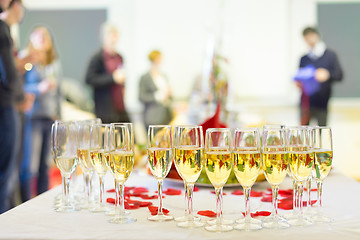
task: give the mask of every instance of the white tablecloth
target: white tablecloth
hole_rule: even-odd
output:
[[[324,193],[323,202],[326,214],[334,218],[334,222],[327,224],[318,224],[308,227],[293,227],[283,230],[274,230],[264,229],[254,232],[234,231],[223,233],[217,233],[207,232],[204,228],[196,229],[185,229],[177,227],[174,221],[159,223],[148,221],[149,212],[147,208],[143,208],[131,211],[131,216],[138,218],[136,223],[121,225],[108,223],[109,217],[99,213],[95,214],[84,210],[72,213],[58,213],[53,210],[54,197],[62,191],[59,187],[49,191],[5,213],[0,216],[0,239],[125,239],[239,239],[287,239],[328,239],[360,239],[360,187],[359,183],[338,173],[333,172],[324,182]],[[243,196],[238,196],[227,194],[224,198],[224,218],[233,219],[239,218],[243,209]],[[209,192],[213,189],[201,188],[194,196],[195,211],[202,210],[215,210],[215,195]],[[167,196],[164,200],[164,207],[169,209],[171,214],[175,217],[180,216],[184,213],[184,196]],[[155,191],[156,185],[154,177],[137,174],[133,174],[127,182],[127,186],[143,186]],[[260,203],[260,198],[251,198],[253,210],[271,210],[271,203]],[[267,181],[254,186],[253,190],[264,190],[269,187]],[[182,184],[177,184],[165,181],[164,190],[168,187],[177,187],[182,189]],[[282,189],[291,188],[291,181],[288,177],[281,186]],[[113,182],[107,178],[108,186]],[[157,206],[157,199],[153,202]],[[280,214],[287,212],[281,210]],[[234,191],[230,189],[226,192]]]

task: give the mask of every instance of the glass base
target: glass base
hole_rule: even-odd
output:
[[[222,221],[222,225],[231,225],[235,222],[233,220],[223,219]],[[211,225],[215,225],[217,224],[217,220],[215,219],[211,220],[209,220],[208,219],[207,224]]]
[[[122,217],[115,217],[109,220],[110,223],[119,224],[124,224],[133,223],[137,221],[137,219],[125,216],[120,216]]]
[[[113,207],[107,207],[107,211],[106,209],[105,214],[107,216],[115,216],[117,214],[115,208]],[[125,210],[124,211],[122,214],[123,215],[129,215],[130,213],[129,211]]]
[[[260,224],[254,224],[250,222],[251,223],[242,223],[234,226],[234,229],[238,230],[253,231],[259,230],[262,229],[261,222],[260,220]]]
[[[107,212],[108,210],[109,209],[105,206],[103,205],[99,205],[99,204],[90,209],[90,212],[97,213]]]
[[[214,224],[216,225],[207,226],[204,228],[208,231],[213,232],[227,232],[233,230],[233,227],[229,225],[223,225],[225,224],[219,225]]]
[[[311,220],[315,222],[322,223],[329,223],[333,221],[333,219],[332,218],[321,215],[316,215],[312,217]]]
[[[182,217],[178,217],[174,219],[176,222],[184,222],[188,221],[188,216],[180,216]],[[194,216],[194,221],[199,221],[202,219],[200,217]]]
[[[173,217],[168,215],[163,215],[163,214],[161,215],[157,215],[148,217],[148,220],[153,221],[160,221],[158,222],[166,221],[170,221],[174,219]]]
[[[251,218],[250,219],[250,223],[253,224],[257,225],[261,225],[262,221],[257,219]],[[242,219],[237,219],[235,222],[239,224],[245,224],[245,218],[240,218]]]
[[[278,216],[279,217],[271,217],[271,216],[268,218],[263,220],[263,224],[262,224],[264,228],[275,229],[280,229],[289,228],[290,226],[288,222],[282,217]]]
[[[198,221],[187,221],[183,222],[179,222],[177,225],[178,227],[187,228],[197,228],[201,227],[205,225],[205,223]]]
[[[288,223],[293,226],[309,226],[313,225],[313,222],[306,218],[299,216],[297,218],[289,220]]]
[[[63,206],[59,206],[55,208],[56,213],[57,212],[64,213],[77,211],[75,207],[71,205],[66,205],[68,206],[61,205]]]
[[[283,217],[287,220],[292,220],[297,219],[299,218],[299,214],[294,212],[293,210],[291,213],[284,214]]]

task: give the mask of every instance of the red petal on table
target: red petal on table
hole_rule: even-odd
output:
[[[253,191],[251,191],[250,194],[251,197],[262,197],[263,196],[263,192]]]
[[[271,196],[269,197],[263,197],[261,198],[261,202],[272,202],[272,197]]]
[[[133,188],[135,190],[133,191],[140,192],[144,192],[142,193],[148,192],[150,191],[146,188],[142,187],[137,187]]]
[[[215,194],[215,191],[211,191],[212,194]],[[223,195],[227,195],[224,191],[223,194]]]
[[[145,201],[144,202],[140,202],[140,205],[138,206],[143,207],[147,207],[152,205],[154,203]]]
[[[285,190],[279,190],[278,194],[281,196],[290,196],[288,195],[292,196],[293,194],[293,190],[292,189],[289,189]]]
[[[113,198],[107,198],[107,200],[106,200],[108,203],[115,204],[115,199]]]
[[[115,189],[110,189],[105,192],[111,193],[115,193]]]
[[[254,213],[251,213],[251,217],[252,217],[255,218],[253,217],[263,216],[267,216],[271,215],[271,212],[267,211],[258,211]]]
[[[198,211],[197,214],[203,216],[214,218],[216,217],[216,213],[210,210],[205,210],[201,211]]]
[[[272,188],[267,188],[267,191],[272,192]]]
[[[164,194],[169,195],[181,195],[182,193],[182,191],[177,189],[169,188],[167,190],[163,191]]]
[[[152,196],[145,194],[138,196],[139,197],[142,199],[148,200],[149,199],[156,199],[159,197],[156,195],[150,195]],[[163,197],[164,199],[164,196]]]
[[[282,199],[280,200],[279,200],[278,204],[278,208],[285,210],[292,210],[293,208],[293,203],[292,199]]]
[[[230,194],[235,195],[243,195],[244,194],[243,191],[239,190],[235,190]]]
[[[129,210],[133,210],[141,208],[139,207],[141,206],[134,204],[130,204],[125,202],[124,207],[125,205],[125,209]]]
[[[150,210],[151,215],[157,215],[158,211],[158,207],[156,206],[148,206],[149,212]],[[169,210],[168,210],[164,208],[162,209],[164,214],[167,215],[169,212]]]
[[[195,186],[193,189],[193,192],[198,192],[199,190],[199,188]]]
[[[315,204],[317,201],[318,200],[311,200],[311,204],[310,202],[311,206]],[[303,201],[303,206],[306,207],[307,205],[307,201]]]
[[[311,191],[312,192],[316,192],[318,190],[316,188],[312,188]],[[307,191],[307,188],[304,188],[304,191]]]

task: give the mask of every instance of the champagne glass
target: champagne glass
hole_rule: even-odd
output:
[[[174,149],[175,155],[175,165],[178,172],[184,182],[186,191],[185,191],[187,203],[187,217],[186,221],[178,223],[177,226],[187,228],[191,228],[200,227],[204,225],[204,223],[195,220],[193,213],[193,191],[194,185],[200,175],[202,167],[203,147],[203,132],[201,126],[177,126],[176,128]]]
[[[107,167],[106,160],[109,155],[109,146],[110,124],[92,124],[90,128],[90,149],[89,153],[91,162],[99,178],[100,193],[99,198],[99,202],[93,207],[95,208],[89,209],[93,212],[103,212],[107,210],[105,205],[104,182],[104,177],[107,171]]]
[[[148,217],[148,220],[153,221],[166,221],[173,220],[173,216],[166,215],[163,213],[162,192],[162,186],[164,178],[166,177],[170,170],[173,159],[173,149],[171,127],[170,125],[150,125],[148,129],[147,152],[150,169],[153,174],[157,180],[158,184],[158,198],[159,202],[158,211],[157,215]]]
[[[322,194],[323,180],[326,178],[330,171],[332,166],[333,151],[332,140],[332,131],[330,127],[313,127],[314,140],[313,138],[314,163],[313,176],[315,177],[317,185],[317,200],[316,207],[318,212],[312,219],[313,221],[318,222],[330,222],[333,220],[328,217],[323,215],[322,210]]]
[[[133,127],[132,123],[113,123],[114,126],[123,126],[127,128],[129,133],[130,133],[130,140],[132,141],[132,145],[133,147],[131,150],[134,154],[134,146],[135,148],[134,139],[134,134]],[[116,207],[109,207],[106,212],[105,214],[108,216],[114,216],[117,214],[116,211]],[[106,164],[109,170],[111,171],[110,167],[109,166],[111,165],[109,161],[110,159],[111,158],[106,158]],[[128,215],[130,212],[126,210],[124,210],[124,214]],[[116,180],[114,177],[114,185],[116,189]]]
[[[300,226],[306,226],[314,224],[304,217],[303,210],[303,193],[304,185],[311,174],[313,165],[314,154],[312,148],[311,136],[312,130],[306,127],[288,127],[286,135],[287,148],[289,155],[289,166],[291,173],[291,175],[297,186],[298,196],[298,201],[299,214],[294,218],[288,221],[291,225]]]
[[[271,216],[263,220],[263,226],[267,228],[288,228],[289,226],[286,220],[278,215],[278,196],[279,186],[282,182],[287,174],[288,162],[288,155],[286,147],[285,138],[285,129],[281,127],[270,127],[263,130],[262,143],[262,158],[263,164],[262,164],[264,173],[267,180],[270,184],[272,188],[272,196],[273,210]]]
[[[221,232],[230,231],[234,228],[232,226],[223,224],[222,213],[222,207],[223,187],[228,179],[232,169],[231,137],[230,129],[224,128],[211,128],[206,130],[205,147],[205,159],[204,166],[208,177],[213,186],[214,186],[217,200],[216,203],[216,215],[217,213],[216,221],[214,225],[206,226],[205,229],[209,231]]]
[[[109,145],[110,152],[109,156],[107,160],[108,166],[111,172],[114,177],[116,185],[115,187],[116,191],[116,215],[108,222],[119,224],[132,223],[138,221],[134,218],[128,217],[125,213],[125,196],[124,198],[125,183],[128,178],[133,171],[134,163],[134,143],[131,132],[130,132],[128,127],[118,124],[111,124],[110,131],[110,141],[109,139],[110,147]]]
[[[90,136],[91,124],[95,122],[94,120],[87,120],[78,122],[77,127],[78,143],[77,156],[82,170],[84,175],[85,182],[85,186],[87,197],[86,201],[81,204],[81,209],[90,209],[93,207],[92,198],[92,184],[91,180],[94,172],[94,168],[90,158]]]
[[[245,218],[243,219],[237,220],[238,225],[234,227],[235,229],[248,231],[257,230],[261,229],[261,221],[251,218],[250,211],[250,196],[251,188],[255,182],[261,169],[261,157],[260,150],[261,147],[259,130],[256,128],[250,128],[246,129],[235,129],[234,134],[233,163],[233,167],[235,175],[242,187],[243,187],[245,199]]]
[[[76,210],[70,201],[69,194],[69,189],[70,177],[75,169],[77,162],[76,151],[77,143],[76,126],[74,122],[69,122],[57,121],[52,125],[51,136],[51,148],[53,157],[56,164],[59,170],[61,171],[64,201],[61,205],[56,208],[56,211],[61,212],[71,212]]]

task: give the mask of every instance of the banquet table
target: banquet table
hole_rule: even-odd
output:
[[[109,217],[102,213],[92,213],[87,210],[83,210],[70,213],[55,213],[53,205],[54,199],[61,191],[61,187],[55,188],[5,213],[0,216],[0,239],[154,239],[158,240],[163,239],[267,239],[302,239],[360,239],[360,183],[343,175],[339,172],[333,171],[324,182],[324,192],[323,197],[324,213],[335,220],[331,223],[316,224],[306,227],[291,227],[287,229],[274,230],[270,229],[262,229],[258,231],[248,232],[235,230],[223,233],[208,232],[204,228],[186,229],[177,227],[174,221],[160,223],[148,221],[147,218],[150,214],[148,208],[142,208],[134,210],[130,210],[131,216],[137,218],[137,222],[123,225],[108,223]],[[234,220],[240,217],[244,207],[244,197],[230,194],[235,188],[226,188],[224,192],[228,193],[224,197],[224,218]],[[194,193],[194,203],[195,213],[200,210],[215,210],[215,195],[210,192],[214,189],[200,187],[200,190]],[[164,208],[169,209],[171,215],[176,217],[184,215],[184,194],[180,196],[164,196]],[[156,182],[153,177],[142,173],[134,173],[125,184],[129,186],[146,187],[152,191],[156,190]],[[251,197],[252,211],[265,210],[271,210],[271,203],[261,202],[259,198]],[[164,190],[170,187],[183,190],[183,183],[164,180]],[[255,185],[252,190],[264,191],[271,186],[265,181]],[[291,189],[292,182],[290,178],[286,178],[279,189]],[[106,189],[111,188],[113,181],[108,175],[106,181]],[[279,210],[280,215],[290,211]],[[312,192],[314,199],[317,192]],[[107,193],[108,198],[114,193]],[[157,199],[152,202],[157,206]],[[202,217],[204,221],[210,218]],[[239,185],[236,189],[241,189]]]

